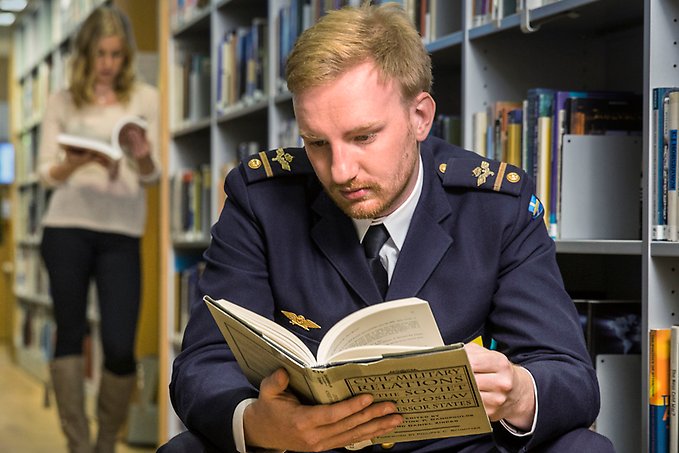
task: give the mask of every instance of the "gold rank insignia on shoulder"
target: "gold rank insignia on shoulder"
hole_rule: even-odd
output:
[[[266,180],[271,178],[312,175],[314,174],[313,168],[306,155],[304,148],[284,148],[280,147],[276,149],[265,151],[261,151],[243,160],[243,168],[246,180],[248,184]]]
[[[298,315],[294,313],[282,310],[280,311],[289,319],[291,324],[298,326],[308,331],[311,329],[320,329],[321,327],[313,321],[309,319],[307,319],[302,315]]]
[[[439,161],[437,173],[442,180],[444,187],[461,187],[486,191],[492,191],[519,196],[523,186],[520,182],[524,180],[524,173],[522,169],[508,163],[484,158],[477,155],[473,157],[449,157],[445,162]]]
[[[281,147],[276,150],[276,157],[272,158],[272,161],[278,162],[283,170],[289,171],[291,170],[290,163],[295,157],[290,154],[285,152]]]
[[[482,161],[480,165],[476,167],[472,170],[472,174],[477,178],[477,187],[485,183],[489,176],[493,176],[496,174],[490,170],[489,163],[486,161]]]

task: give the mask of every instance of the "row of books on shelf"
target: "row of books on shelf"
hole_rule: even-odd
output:
[[[26,183],[35,178],[36,173],[35,171],[38,159],[38,148],[37,131],[33,130],[23,134],[19,137],[16,145],[15,162],[15,171],[16,181],[20,184]]]
[[[15,275],[14,286],[15,292],[23,296],[29,297],[37,301],[43,301],[48,304],[49,285],[47,272],[42,261],[38,247],[33,246],[17,247],[15,254],[15,267],[14,271]]]
[[[310,26],[329,11],[342,8],[346,6],[359,6],[363,0],[285,0],[275,16],[276,35],[279,46],[276,72],[278,80],[277,84],[280,91],[284,89],[284,77],[286,58],[300,33]],[[400,4],[415,25],[425,43],[431,42],[438,36],[461,28],[461,2],[447,0],[394,0]],[[373,0],[373,4],[385,3],[392,0]]]
[[[520,12],[521,1],[513,0],[472,0],[472,26],[479,26],[494,22],[497,23],[507,16]],[[525,9],[530,10],[552,3],[554,3],[561,0],[524,0]]]
[[[677,145],[679,126],[679,87],[655,87],[652,91],[652,145],[651,149],[652,193],[651,202],[653,207],[652,240],[663,241],[679,242],[679,198],[677,194],[678,178]]]
[[[268,67],[267,22],[266,18],[254,18],[250,26],[233,29],[226,32],[218,47],[217,80],[217,94],[216,103],[217,111],[222,113],[242,102],[247,104],[263,99],[267,92],[268,76]]]
[[[184,266],[179,268],[175,273],[175,296],[174,331],[177,337],[181,337],[189,318],[190,306],[191,301],[202,301],[202,296],[199,292],[198,285],[198,281],[205,267],[205,262],[201,260],[195,262],[191,262]]]
[[[172,111],[172,123],[175,127],[210,117],[211,58],[203,52],[186,50],[178,52],[173,72],[174,100]]]
[[[71,34],[81,21],[85,19],[94,8],[102,4],[105,0],[47,0],[42,2],[39,7],[22,19],[21,24],[15,31],[15,45],[13,53],[16,59],[16,65],[19,75],[21,75],[42,59],[67,37]]]
[[[636,205],[640,202],[639,192],[641,181],[641,155],[642,145],[640,139],[643,121],[642,97],[636,93],[600,91],[567,91],[549,88],[532,88],[527,91],[525,99],[495,101],[485,110],[473,114],[473,149],[482,156],[502,160],[525,169],[534,179],[537,189],[537,195],[544,205],[546,222],[551,236],[556,239],[567,237],[562,234],[563,196],[562,192],[566,151],[564,147],[570,144],[569,136],[623,136],[636,138],[629,140],[622,139],[622,143],[629,142],[634,149],[629,152],[633,171],[632,178],[623,183],[633,185],[637,194],[632,202]],[[613,237],[610,239],[639,239],[639,225],[633,227],[633,237]],[[612,154],[606,158],[614,168],[620,154]],[[580,153],[582,146],[581,142],[578,147],[570,146],[571,153]],[[617,148],[620,143],[610,140]],[[587,162],[581,162],[581,167],[587,166]]]
[[[210,0],[169,0],[169,7],[170,19],[173,27],[179,27],[186,23],[191,21],[191,20],[204,12],[206,7],[210,6]]]
[[[209,231],[211,224],[211,168],[207,163],[195,169],[185,169],[175,174],[170,177],[171,234],[174,240],[181,241],[199,241],[209,239]]]
[[[217,207],[220,211],[225,201],[225,196],[222,185],[229,171],[236,167],[238,163],[246,158],[263,150],[260,144],[255,141],[238,143],[235,158],[223,164],[219,169],[216,185],[212,183],[212,172],[210,164],[204,164],[196,168],[189,168],[181,170],[170,176],[171,233],[174,241],[201,242],[206,241],[210,236],[210,230],[212,223],[211,201],[213,185],[216,186]]]
[[[40,62],[33,71],[26,75],[21,81],[20,95],[13,107],[17,111],[18,124],[14,125],[16,131],[22,131],[38,123],[44,112],[50,94],[65,86],[68,70],[66,63],[71,53],[69,48],[52,53],[51,57]]]
[[[679,451],[679,415],[677,402],[679,387],[679,325],[674,325],[669,328],[650,329],[649,336],[649,453],[666,453]]]

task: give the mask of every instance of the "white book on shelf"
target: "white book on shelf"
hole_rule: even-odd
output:
[[[642,156],[642,141],[640,136],[604,135],[565,135],[562,152],[561,215],[560,239],[579,240],[600,240],[604,239],[627,240],[638,240],[640,236],[640,199]]]

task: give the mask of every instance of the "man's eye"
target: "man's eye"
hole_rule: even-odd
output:
[[[318,148],[326,146],[327,142],[323,140],[319,140],[315,141],[312,141],[309,143],[311,147]]]
[[[365,143],[369,143],[375,139],[375,134],[366,134],[364,135],[360,135],[355,137],[354,139],[356,142]]]

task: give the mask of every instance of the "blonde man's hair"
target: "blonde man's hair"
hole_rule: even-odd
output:
[[[302,33],[287,59],[286,68],[286,77],[289,90],[295,95],[309,88],[318,86],[334,80],[344,72],[361,63],[373,60],[384,79],[393,79],[400,84],[403,100],[410,100],[420,93],[431,91],[432,79],[431,60],[416,29],[402,8],[397,3],[388,3],[373,7],[367,0],[359,7],[331,11],[320,19],[316,24]]]
[[[113,36],[120,36],[122,42],[123,64],[113,87],[120,102],[125,103],[129,101],[136,77],[134,67],[134,60],[135,56],[134,41],[129,23],[123,13],[114,7],[103,6],[94,10],[83,23],[74,40],[69,81],[69,87],[74,103],[79,108],[94,101],[94,83],[95,79],[94,66],[98,44],[101,39]]]

